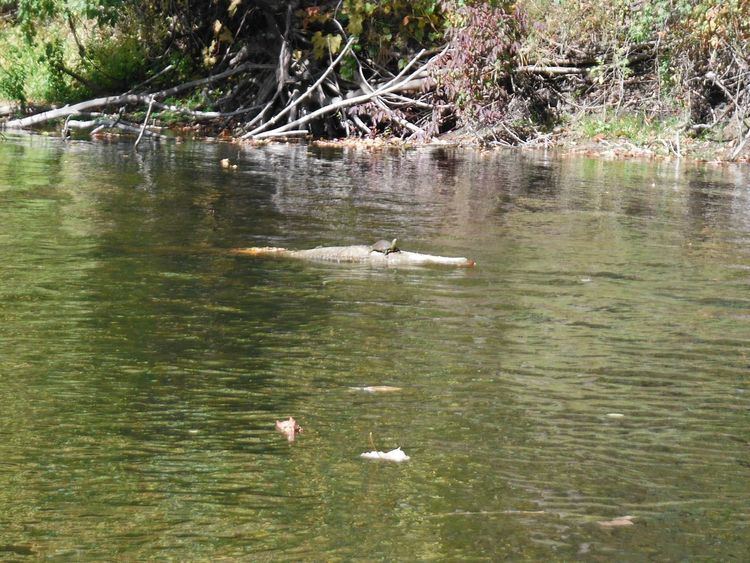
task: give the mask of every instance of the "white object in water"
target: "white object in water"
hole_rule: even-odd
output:
[[[401,391],[403,388],[392,386],[382,385],[378,386],[352,387],[351,389],[368,393],[391,392]]]
[[[375,459],[399,462],[406,461],[411,458],[403,452],[399,446],[397,448],[387,452],[373,451],[362,453],[361,457],[368,459]]]

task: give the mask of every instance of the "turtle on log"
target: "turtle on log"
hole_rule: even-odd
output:
[[[379,252],[388,255],[389,253],[396,252],[400,250],[397,246],[398,239],[394,238],[391,242],[383,239],[378,241],[371,246],[371,251]]]

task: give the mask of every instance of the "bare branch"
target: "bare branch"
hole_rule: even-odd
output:
[[[131,94],[135,92],[144,86],[152,82],[161,76],[174,69],[174,64],[169,64],[163,69],[151,77],[139,84],[130,89],[126,94]]]
[[[264,132],[259,134],[254,137],[254,139],[261,139],[275,137],[281,137],[304,136],[310,133],[305,129],[299,129],[297,130],[274,131]]]
[[[148,104],[152,98],[164,98],[196,87],[215,82],[247,70],[261,68],[274,68],[270,65],[262,65],[247,63],[235,68],[207,78],[196,80],[167,89],[147,94],[125,94],[117,96],[108,96],[85,101],[69,106],[45,112],[24,118],[9,121],[5,124],[5,128],[24,128],[48,121],[85,112],[91,109],[109,106],[120,106],[128,104]]]
[[[94,128],[90,134],[93,135],[106,128],[118,128],[133,133],[140,133],[140,127],[130,123],[123,122],[118,118],[106,117],[108,118],[99,118],[87,121],[69,120],[67,125],[71,129],[87,129]],[[168,137],[153,132],[146,129],[144,133],[147,136],[165,140]]]
[[[338,102],[327,105],[301,118],[291,122],[274,130],[273,133],[278,133],[296,128],[306,124],[322,116],[339,110],[348,107],[360,104],[368,101],[383,94],[398,91],[420,73],[424,71],[447,50],[447,46],[441,53],[427,61],[424,65],[402,80],[399,80],[403,75],[422,55],[425,51],[420,51],[408,65],[393,79],[369,93],[345,99]]]
[[[347,53],[354,42],[354,38],[350,38],[338,57],[333,61],[322,75],[300,96],[292,103],[288,105],[280,112],[267,122],[261,125],[255,129],[243,135],[242,138],[247,138],[252,137],[276,123],[315,91]]]
[[[134,149],[137,149],[139,143],[142,138],[152,111],[154,103],[153,96],[150,101],[146,115],[142,126],[139,134],[134,144]]]

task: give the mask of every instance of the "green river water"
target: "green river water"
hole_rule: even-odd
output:
[[[0,560],[402,560],[522,560],[665,561],[750,559],[750,172],[747,167],[691,167],[677,163],[609,162],[536,153],[490,153],[432,148],[405,152],[336,150],[297,145],[239,149],[230,145],[168,144],[133,152],[131,144],[72,142],[5,134],[0,152]],[[229,255],[227,248],[270,245],[294,248],[361,243],[398,236],[404,249],[476,259],[476,269],[380,269],[354,265],[330,265]],[[401,464],[360,459],[372,442],[381,451],[401,446],[412,459]],[[274,428],[274,421],[293,415],[305,430],[291,445]],[[399,392],[368,394],[352,388],[371,385],[398,386]],[[632,526],[606,527],[598,523],[633,515]],[[239,169],[222,169],[220,159],[229,157]]]

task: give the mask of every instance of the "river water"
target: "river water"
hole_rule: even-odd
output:
[[[747,560],[750,547],[750,172],[745,168],[561,158],[541,153],[489,153],[434,148],[409,151],[334,150],[297,145],[239,149],[230,145],[169,144],[133,152],[130,144],[73,142],[8,134],[0,148],[0,559],[349,560]],[[474,258],[476,269],[382,269],[232,256],[227,248],[270,245],[294,248],[361,243],[397,236],[408,250]],[[372,446],[384,451],[400,446],[412,459],[401,464],[361,459]],[[305,430],[292,444],[274,430],[274,421],[292,415]],[[354,388],[377,385],[400,387],[401,391],[368,394]],[[602,526],[628,514],[631,526]],[[236,170],[221,168],[223,157],[239,165]]]

